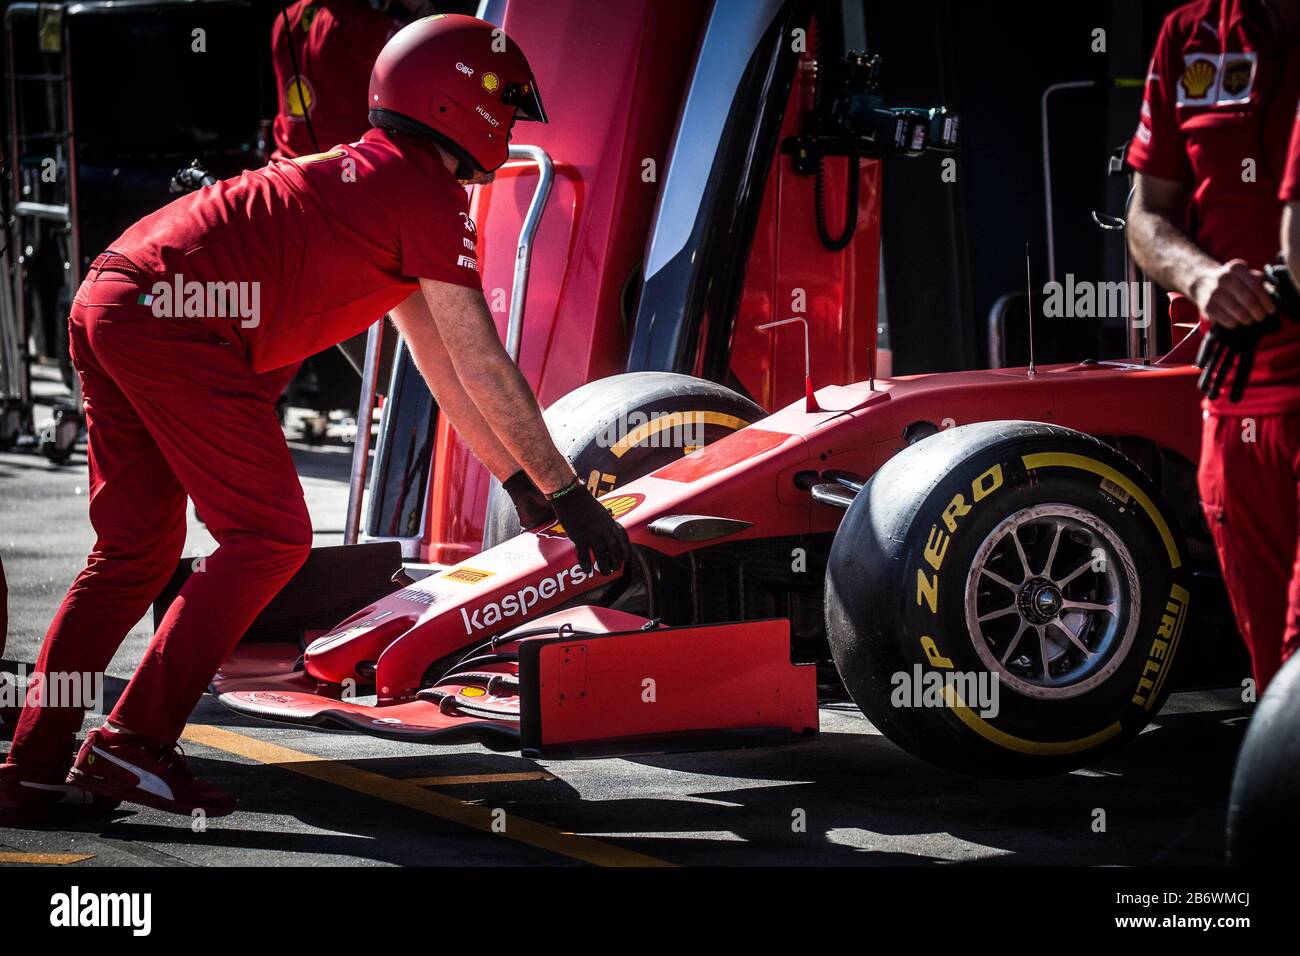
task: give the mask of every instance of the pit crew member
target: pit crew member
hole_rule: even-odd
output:
[[[312,528],[292,460],[259,374],[286,365],[357,332],[388,311],[440,405],[475,452],[516,498],[525,527],[558,517],[577,549],[579,564],[613,573],[629,547],[626,532],[591,495],[549,438],[536,398],[505,351],[481,291],[464,182],[486,182],[507,157],[507,140],[515,119],[547,120],[524,53],[489,23],[466,16],[434,16],[406,26],[389,41],[375,63],[369,88],[371,130],[358,142],[312,156],[278,161],[178,199],[134,225],[94,262],[70,313],[72,352],[83,383],[89,439],[89,510],[98,541],[54,618],[33,670],[39,675],[102,673],[129,629],[140,620],[175,568],[185,540],[184,496],[192,498],[219,545],[168,608],[139,667],[103,726],[90,732],[69,772],[67,759],[83,717],[81,706],[51,701],[24,709],[0,777],[0,816],[28,820],[52,813],[54,801],[90,795],[184,813],[228,814],[234,796],[190,773],[176,745],[188,716],[217,668],[262,608],[303,563],[312,544]]]
[[[1262,268],[1276,257],[1281,210],[1277,197],[1300,86],[1300,0],[1198,0],[1175,9],[1163,23],[1151,63],[1139,122],[1127,159],[1137,172],[1135,196],[1128,217],[1129,242],[1135,258],[1153,280],[1187,298],[1174,308],[1194,306],[1204,321],[1230,330],[1265,321],[1275,312]],[[1298,536],[1297,469],[1300,458],[1300,322],[1282,322],[1280,330],[1263,338],[1239,402],[1225,392],[1203,402],[1204,424],[1198,480],[1203,511],[1213,537],[1239,629],[1250,651],[1256,685],[1261,692],[1296,645],[1300,587],[1295,568]]]

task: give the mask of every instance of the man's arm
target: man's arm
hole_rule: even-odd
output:
[[[1284,207],[1282,231],[1282,248],[1289,271],[1293,278],[1300,277],[1300,202],[1288,202]]]
[[[428,279],[419,280],[427,310],[422,312],[409,305],[394,316],[419,370],[434,389],[441,387],[440,408],[446,395],[459,402],[463,395],[478,413],[471,415],[464,401],[457,410],[465,424],[479,432],[478,439],[491,447],[483,428],[495,434],[499,446],[493,455],[504,451],[512,462],[517,462],[548,499],[550,506],[574,545],[580,567],[590,572],[593,565],[608,574],[621,567],[630,548],[627,533],[576,477],[573,468],[553,444],[533,392],[505,350],[480,290]],[[458,379],[458,388],[450,387],[449,378]]]
[[[441,413],[447,415],[452,424],[474,453],[497,479],[503,482],[519,470],[520,465],[502,443],[463,387],[422,292],[415,292],[389,313],[411,351],[420,372],[435,398]]]
[[[439,396],[440,407],[444,399],[435,382],[446,390],[449,368],[459,387],[452,390],[453,399],[462,393],[477,410],[466,422],[480,425],[495,435],[498,446],[508,454],[510,461],[523,468],[544,493],[554,493],[569,484],[575,477],[572,467],[553,445],[534,393],[504,349],[481,291],[435,280],[419,280],[426,307],[420,316],[407,315],[397,322],[419,370]],[[448,412],[460,428],[457,412],[466,418],[467,408]],[[473,438],[466,434],[467,441],[478,451]]]
[[[1180,225],[1184,219],[1189,190],[1185,183],[1137,172],[1135,190],[1127,219],[1127,237],[1132,254],[1147,275],[1163,287],[1188,295],[1208,321],[1230,328],[1262,321],[1274,308],[1266,287],[1263,273],[1248,266],[1243,260],[1233,259],[1223,264],[1202,250]]]

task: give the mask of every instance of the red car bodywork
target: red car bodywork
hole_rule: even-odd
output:
[[[519,366],[545,406],[584,383],[625,370],[627,355],[626,289],[640,271],[669,151],[708,2],[689,0],[673,4],[671,14],[650,0],[626,0],[617,4],[578,0],[556,0],[545,4],[507,3],[502,25],[529,56],[550,116],[550,124],[519,123],[513,139],[543,147],[555,162],[555,181],[535,240]],[[802,345],[795,332],[763,333],[754,326],[790,315],[793,294],[800,292],[811,315],[815,372],[820,383],[846,383],[867,378],[869,349],[874,344],[879,280],[880,163],[863,160],[856,235],[843,253],[827,252],[815,230],[812,178],[794,174],[791,158],[773,150],[741,298],[746,321],[737,324],[730,351],[730,374],[766,409],[775,410],[803,393]],[[480,550],[490,477],[443,418],[438,422],[418,560],[450,565]],[[472,204],[484,290],[504,338],[516,245],[538,172],[528,163],[511,162],[501,169],[492,185],[476,188]],[[800,58],[782,121],[782,137],[796,133],[812,98],[813,59],[809,53]],[[845,160],[827,162],[826,197],[832,229],[839,231],[846,192]]]

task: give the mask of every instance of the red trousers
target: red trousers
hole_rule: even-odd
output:
[[[160,318],[138,300],[152,283],[119,270],[130,265],[107,255],[96,260],[69,313],[71,355],[82,381],[89,440],[89,516],[98,538],[84,569],[73,582],[51,624],[33,674],[102,674],[131,627],[140,621],[177,566],[186,537],[185,498],[190,496],[219,546],[191,576],[162,620],[140,664],[109,719],[137,733],[165,742],[174,742],[214,673],[255,617],[304,562],[312,544],[312,529],[295,468],[276,417],[272,390],[237,351],[193,319]],[[79,707],[26,706],[15,732],[9,760],[35,767],[53,767],[66,761],[84,715]]]
[[[1300,643],[1300,412],[1242,417],[1205,414],[1198,480],[1204,514],[1214,539],[1237,624],[1251,655],[1253,672],[1260,694]]]

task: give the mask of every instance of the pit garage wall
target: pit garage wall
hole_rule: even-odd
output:
[[[883,242],[889,333],[896,374],[987,366],[986,328],[989,311],[1001,294],[1026,288],[1024,246],[1030,242],[1036,304],[1047,275],[1039,97],[1047,86],[1056,82],[1144,76],[1161,19],[1178,4],[1172,0],[1089,0],[1067,3],[977,0],[914,0],[904,3],[867,1],[867,22],[871,46],[884,57],[884,88],[890,105],[946,105],[959,111],[963,123],[956,184],[942,183],[939,156],[885,160]],[[1120,215],[1127,187],[1105,176],[1107,154],[1133,134],[1141,98],[1140,88],[1068,91],[1053,96],[1051,111],[1057,274],[1108,281],[1123,278],[1122,239],[1102,233],[1091,221],[1093,208]],[[1036,344],[1039,361],[1121,355],[1125,345],[1121,325],[1088,318],[1035,323]],[[1024,362],[1022,321],[1012,324],[1011,365]],[[1093,53],[1090,48],[1094,28],[1106,30],[1107,53]]]

